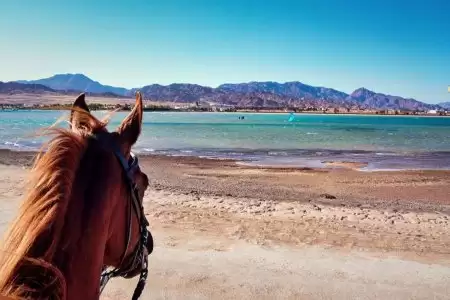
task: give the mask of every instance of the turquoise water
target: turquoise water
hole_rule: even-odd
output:
[[[289,114],[196,113],[146,112],[144,118],[144,126],[142,135],[135,147],[135,151],[151,154],[186,155],[220,158],[234,158],[250,163],[267,165],[321,166],[323,161],[330,160],[363,161],[370,163],[367,169],[436,168],[450,168],[450,118],[441,117],[389,116],[319,115],[296,114],[293,122],[288,122]],[[39,148],[44,139],[30,136],[38,129],[50,125],[67,112],[55,111],[16,111],[12,112],[0,112],[0,147],[18,150],[30,150]],[[124,111],[114,115],[108,129],[115,129],[126,115]],[[95,112],[94,114],[101,117],[106,112]]]

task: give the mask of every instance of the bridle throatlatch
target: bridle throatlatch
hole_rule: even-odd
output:
[[[148,256],[154,249],[146,249],[150,238],[153,246],[153,238],[147,228],[149,224],[145,216],[141,202],[139,201],[138,190],[132,176],[135,170],[139,167],[137,157],[132,153],[130,153],[130,159],[128,162],[117,145],[104,135],[101,133],[91,136],[93,140],[101,141],[103,145],[107,144],[108,146],[112,147],[114,154],[119,161],[125,173],[125,177],[131,194],[128,212],[128,222],[126,240],[126,247],[121,257],[121,261],[118,267],[111,270],[107,270],[107,266],[103,267],[100,279],[100,295],[111,278],[116,277],[131,278],[135,276],[135,270],[140,269],[140,273],[139,280],[132,296],[132,300],[136,300],[140,297],[145,286],[148,274]],[[126,255],[130,246],[132,229],[132,215],[133,211],[138,220],[139,226],[139,241],[132,253],[132,260],[124,266]]]

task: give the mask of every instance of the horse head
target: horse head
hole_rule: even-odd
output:
[[[137,93],[135,107],[115,132],[109,133],[105,129],[95,132],[90,124],[91,116],[85,116],[90,113],[85,100],[85,95],[81,94],[74,103],[70,123],[72,128],[75,132],[86,129],[91,132],[91,136],[106,150],[114,153],[124,174],[122,182],[131,194],[118,201],[127,205],[126,210],[114,210],[118,214],[112,217],[116,221],[112,224],[119,227],[113,229],[110,237],[107,242],[104,260],[105,264],[113,266],[115,270],[103,272],[100,284],[102,291],[109,278],[119,276],[130,278],[142,274],[138,287],[139,291],[135,291],[133,298],[137,297],[141,292],[145,283],[147,268],[147,256],[153,251],[153,240],[150,232],[146,229],[148,222],[144,213],[142,204],[144,193],[148,186],[148,178],[140,169],[137,157],[131,152],[131,148],[136,142],[141,132],[143,115],[143,107],[141,94]],[[129,211],[125,216],[124,211]],[[127,218],[121,221],[123,217]]]
[[[144,193],[149,184],[148,178],[140,169],[137,157],[130,151],[142,132],[143,110],[142,96],[137,92],[135,106],[115,131],[109,132],[106,128],[107,122],[99,120],[90,113],[84,94],[78,96],[71,109],[69,130],[58,128],[50,129],[56,136],[48,143],[47,150],[36,158],[30,182],[30,187],[16,219],[10,228],[3,251],[0,255],[0,294],[29,298],[97,299],[108,279],[117,276],[128,278],[141,274],[137,290],[133,298],[137,298],[142,290],[147,273],[147,257],[153,250],[153,239],[147,228],[148,223],[143,208]],[[108,265],[114,269],[108,270]]]

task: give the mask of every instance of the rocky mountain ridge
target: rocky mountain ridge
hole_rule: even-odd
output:
[[[232,84],[228,83],[220,85],[216,88],[186,83],[175,83],[167,85],[152,84],[137,88],[129,89],[104,85],[82,74],[58,74],[51,77],[37,80],[27,81],[22,80],[15,83],[39,86],[39,91],[43,90],[42,86],[47,87],[54,91],[80,91],[130,97],[138,90],[142,92],[145,98],[157,101],[165,101],[185,103],[206,102],[243,107],[318,107],[356,107],[366,109],[370,108],[377,109],[420,110],[440,109],[440,106],[426,103],[413,99],[379,93],[364,88],[360,88],[349,94],[330,88],[312,86],[296,81],[281,83],[271,81],[263,82],[254,82]]]

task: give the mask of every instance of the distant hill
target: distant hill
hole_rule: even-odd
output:
[[[314,106],[320,103],[324,106],[328,106],[333,104],[337,106],[342,105],[357,104],[353,101],[346,101],[347,94],[332,89],[311,87],[299,82],[281,84],[274,82],[254,82],[247,84],[225,84],[215,88],[208,87],[192,84],[182,84],[178,83],[165,86],[156,84],[145,86],[139,89],[144,95],[147,98],[160,101],[171,101],[189,103],[197,101],[204,101],[214,103],[224,104],[242,107],[283,107],[287,106],[296,107]]]
[[[427,104],[413,99],[408,99],[397,96],[387,95],[381,93],[377,93],[369,90],[365,88],[359,88],[346,98],[349,100],[354,100],[368,107],[372,107],[380,109],[398,109],[400,108],[406,110],[422,110],[433,109],[438,108],[438,105]]]
[[[41,84],[29,83],[31,84],[16,82],[0,82],[0,94],[41,94],[68,95],[78,95],[81,91],[72,89],[66,90],[55,90],[47,86]],[[98,97],[113,98],[125,97],[109,92],[100,93],[86,92],[87,95],[89,95]]]
[[[445,109],[450,109],[450,102],[442,102],[444,103],[439,103],[438,105]]]
[[[336,106],[347,106],[358,105],[365,108],[388,109],[419,110],[424,110],[437,108],[437,105],[432,105],[421,102],[414,99],[408,99],[397,96],[386,95],[381,93],[377,93],[364,88],[357,89],[350,95],[330,88],[310,86],[299,82],[288,82],[284,83],[270,82],[248,82],[250,83],[232,84],[223,84],[217,88],[224,91],[231,91],[240,93],[257,92],[266,92],[289,97],[294,99],[323,101],[324,105],[329,104]]]
[[[54,92],[56,91],[44,85],[38,84],[26,84],[15,82],[1,82],[0,80],[0,93],[3,94],[8,94],[29,93],[34,93],[38,94],[43,93]]]
[[[122,96],[128,95],[129,90],[119,87],[115,87],[101,84],[97,82],[82,74],[58,74],[51,77],[42,79],[28,81],[24,80],[18,81],[19,83],[34,84],[41,84],[49,87],[55,90],[65,91],[72,90],[76,91],[89,92],[98,94],[105,93],[110,93]]]
[[[204,97],[213,95],[215,89],[208,87],[202,86],[194,84],[185,84],[175,83],[166,86],[155,84],[145,86],[139,89],[144,96],[151,99],[163,101],[186,102],[194,102],[199,100]]]
[[[53,90],[68,92],[81,91],[109,96],[132,96],[136,90],[140,90],[145,98],[157,101],[164,101],[188,103],[194,103],[200,101],[244,107],[252,106],[257,107],[342,107],[348,108],[353,107],[381,109],[422,110],[437,109],[438,105],[427,104],[414,99],[405,98],[374,92],[364,88],[359,88],[349,95],[345,93],[331,88],[311,86],[297,81],[281,83],[269,81],[265,82],[253,82],[232,84],[228,83],[220,85],[216,88],[186,83],[175,83],[168,85],[152,84],[137,88],[129,89],[105,85],[93,80],[82,74],[59,74],[48,78],[29,81],[17,81],[23,84],[37,84],[46,86]]]
[[[235,84],[224,84],[219,86],[218,89],[224,91],[231,91],[240,93],[259,92],[270,93],[290,97],[297,98],[318,99],[341,100],[346,98],[348,94],[329,88],[310,86],[297,81],[298,82],[288,82],[284,83],[270,82],[254,82]]]

